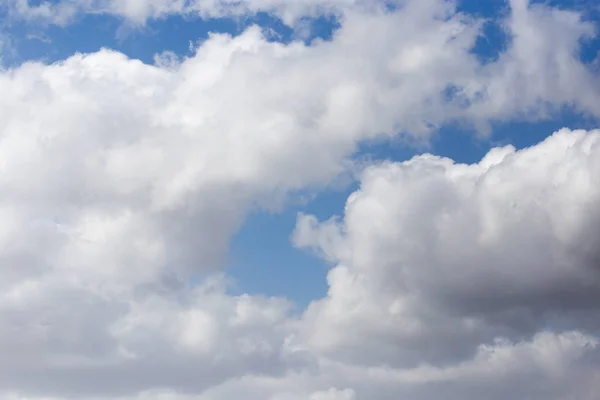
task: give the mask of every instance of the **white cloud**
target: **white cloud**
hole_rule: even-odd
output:
[[[598,228],[600,199],[600,131],[585,132],[562,130],[535,147],[515,152],[513,148],[494,149],[477,165],[459,165],[448,159],[425,155],[403,163],[391,163],[370,167],[363,174],[361,188],[349,198],[343,220],[331,220],[320,224],[311,216],[300,216],[294,239],[297,246],[317,248],[337,264],[328,274],[329,297],[312,304],[306,314],[308,340],[316,349],[358,362],[376,365],[380,363],[416,365],[424,361],[439,363],[457,362],[472,355],[478,344],[502,336],[517,340],[527,339],[548,326],[558,329],[587,329],[594,333],[599,327],[597,321],[600,287]]]
[[[149,66],[107,50],[86,56],[76,55],[61,63],[48,66],[33,63],[5,72],[0,78],[3,140],[0,152],[3,162],[4,213],[10,216],[4,230],[12,243],[2,256],[35,258],[10,272],[16,276],[37,272],[47,264],[76,273],[79,278],[134,284],[151,281],[165,269],[196,270],[198,258],[206,265],[218,265],[231,232],[235,229],[249,203],[326,182],[344,169],[344,159],[354,151],[357,142],[381,132],[391,134],[400,131],[424,141],[434,125],[457,118],[470,118],[471,108],[463,110],[445,102],[443,92],[448,85],[474,84],[493,87],[486,75],[491,71],[518,68],[519,60],[480,67],[469,52],[477,33],[477,24],[456,16],[441,20],[435,16],[448,11],[444,2],[432,2],[426,10],[420,2],[408,4],[401,12],[386,14],[351,14],[333,42],[307,46],[295,42],[289,46],[266,42],[255,27],[236,39],[217,35],[202,45],[194,57],[166,67]],[[518,98],[524,109],[533,108],[546,96],[535,89],[515,94],[509,91],[503,95],[514,99],[499,109],[493,104],[499,93],[472,108],[486,111],[489,118],[506,118]],[[560,85],[555,89],[566,97],[545,99],[556,106],[596,96],[597,79],[588,71],[577,78],[584,94],[573,98]],[[575,62],[559,49],[574,46],[576,36],[555,44],[554,49],[564,56],[559,62]],[[399,39],[385,46],[372,46],[391,37]],[[582,100],[580,108],[591,112],[593,105]],[[540,74],[552,65],[535,64]],[[554,76],[547,77],[546,86],[556,86]],[[514,47],[522,46],[516,37]],[[564,17],[558,12],[557,23]],[[127,271],[119,266],[128,263]]]
[[[560,11],[538,4],[530,5],[524,0],[511,0],[510,4],[512,8],[512,17],[505,22],[505,27],[512,38],[512,45],[487,72],[488,76],[487,86],[483,92],[478,92],[487,100],[470,108],[473,118],[497,118],[502,116],[519,114],[528,119],[535,119],[553,114],[560,110],[559,104],[576,107],[592,115],[599,115],[600,107],[585,82],[598,91],[599,83],[579,61],[580,45],[582,40],[590,39],[596,35],[597,27],[592,24],[581,24],[581,14],[564,10]],[[466,96],[472,96],[480,89],[475,85],[467,85],[463,89]]]
[[[376,166],[365,171],[362,191],[354,195],[343,221],[323,225],[307,218],[300,221],[297,244],[314,245],[339,265],[329,274],[330,294],[297,317],[286,299],[228,295],[226,279],[209,278],[223,263],[229,239],[252,207],[280,205],[291,192],[324,186],[346,169],[359,141],[377,136],[401,134],[425,142],[434,126],[458,119],[479,125],[495,119],[508,120],[525,112],[538,117],[551,107],[570,105],[597,116],[598,80],[574,55],[580,37],[589,33],[589,25],[564,12],[522,8],[506,22],[517,35],[500,61],[482,66],[470,52],[480,23],[456,14],[444,0],[412,1],[393,14],[348,9],[334,40],[311,45],[268,43],[256,27],[235,38],[216,34],[199,46],[194,57],[148,65],[108,50],[72,57],[50,66],[32,62],[0,72],[0,344],[0,392],[17,399],[270,399],[353,400],[421,394],[420,398],[439,398],[440,385],[449,383],[448,398],[514,387],[514,373],[492,384],[480,371],[504,371],[524,362],[524,370],[570,389],[592,390],[590,374],[597,370],[596,339],[585,332],[597,326],[583,318],[597,312],[596,245],[598,181],[598,133],[563,133],[528,151],[495,150],[479,165],[461,166],[428,155],[407,163]],[[472,106],[446,102],[444,91],[449,86],[472,88]],[[480,346],[502,336],[506,341],[493,345],[494,355]],[[57,10],[46,5],[37,12],[51,16]],[[64,2],[58,8],[89,4]]]

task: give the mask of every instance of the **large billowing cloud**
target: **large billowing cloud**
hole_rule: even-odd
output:
[[[437,363],[455,362],[474,353],[478,344],[492,340],[500,334],[514,340],[528,339],[544,328],[597,330],[600,299],[600,161],[600,131],[589,132],[564,130],[532,148],[516,152],[512,147],[493,149],[480,163],[472,165],[454,164],[451,160],[427,155],[406,162],[373,166],[364,172],[360,189],[349,198],[343,221],[331,220],[319,224],[312,216],[301,216],[295,234],[296,245],[313,247],[338,264],[329,274],[330,291],[327,298],[312,304],[307,313],[310,341],[317,347],[364,363],[417,364],[425,360]],[[366,338],[378,338],[375,343]]]
[[[496,361],[521,362],[520,356],[499,355],[505,352],[524,351],[523,345],[507,346],[499,337],[512,343],[530,342],[544,368],[564,370],[562,356],[553,353],[571,346],[585,352],[596,347],[594,336],[600,327],[600,132],[571,131],[564,129],[533,148],[517,151],[511,147],[493,149],[480,163],[471,165],[456,164],[451,160],[428,155],[420,156],[406,162],[376,165],[364,170],[360,189],[349,197],[343,218],[320,222],[311,216],[300,215],[294,238],[296,245],[314,249],[336,265],[328,274],[329,292],[326,298],[312,303],[303,317],[300,334],[309,348],[318,353],[350,364],[373,368],[384,365],[401,370],[427,365],[443,365],[456,372],[466,370],[455,366],[471,359],[473,363],[486,362],[470,372],[497,367]],[[492,343],[498,346],[490,359],[480,345]],[[599,372],[596,354],[590,372]],[[581,348],[573,344],[580,340],[592,340]],[[558,338],[543,331],[561,332]]]
[[[286,299],[228,295],[226,277],[212,276],[223,263],[228,241],[253,206],[278,207],[295,191],[321,187],[349,169],[358,142],[377,135],[399,135],[425,142],[435,126],[458,120],[479,128],[496,119],[539,118],[564,105],[599,116],[599,78],[577,59],[579,40],[593,34],[592,26],[574,14],[516,1],[506,24],[515,37],[496,62],[481,65],[471,51],[481,22],[459,14],[444,0],[410,1],[394,12],[349,8],[332,42],[278,44],[267,41],[256,27],[237,37],[215,35],[198,47],[194,57],[178,61],[159,56],[154,67],[107,50],[73,57],[52,65],[29,63],[0,73],[0,394],[10,399],[194,399],[347,400],[407,397],[430,398],[529,397],[594,396],[597,373],[598,231],[599,133],[563,132],[530,150],[495,149],[478,165],[463,166],[427,155],[403,164],[373,165],[362,174],[362,189],[350,199],[344,220],[319,223],[311,217],[302,217],[295,235],[296,245],[315,247],[336,264],[329,274],[330,293],[297,316]],[[93,2],[63,3],[94,6]]]

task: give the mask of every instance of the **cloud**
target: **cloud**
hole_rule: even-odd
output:
[[[135,393],[164,387],[197,393],[228,379],[247,374],[265,374],[277,376],[283,371],[301,367],[306,363],[301,357],[296,357],[285,341],[291,330],[287,323],[290,305],[286,300],[245,295],[234,297],[225,294],[222,282],[213,280],[194,288],[181,289],[173,293],[134,294],[127,297],[92,293],[81,290],[77,292],[65,284],[54,288],[40,287],[37,293],[21,293],[21,298],[16,298],[14,291],[2,299],[3,330],[1,338],[6,359],[1,366],[0,386],[36,393],[79,398],[98,396],[113,398],[126,393]]]
[[[347,400],[368,398],[391,399],[402,397],[432,400],[442,397],[454,400],[486,397],[495,400],[508,398],[557,399],[578,398],[592,400],[599,389],[597,382],[598,372],[597,339],[575,332],[567,332],[560,334],[541,332],[530,341],[516,342],[502,340],[480,347],[473,358],[460,364],[441,368],[428,366],[406,369],[392,369],[385,367],[368,368],[321,359],[318,369],[290,374],[276,378],[260,376],[250,376],[225,382],[212,388],[200,395],[187,395],[173,391],[150,391],[125,400],[163,399],[168,400],[223,400],[242,395],[251,400],[267,399],[272,400],[328,399]],[[596,357],[591,362],[590,356]]]
[[[11,14],[15,17],[33,21],[43,21],[61,25],[69,24],[77,15],[88,13],[95,14],[108,14],[122,17],[136,24],[143,24],[150,19],[158,19],[177,14],[190,15],[196,15],[206,18],[233,17],[255,14],[259,12],[266,12],[274,14],[281,18],[285,23],[293,25],[299,22],[302,17],[312,17],[324,14],[338,15],[348,8],[358,7],[363,9],[382,8],[386,3],[382,1],[367,2],[358,0],[298,0],[291,2],[276,0],[186,0],[74,0],[42,1],[37,4],[33,4],[28,0],[9,0],[8,4]]]
[[[568,54],[579,38],[575,34],[544,48],[563,55],[553,63],[531,65],[509,55],[523,45],[517,36],[505,60],[481,67],[470,52],[478,31],[478,23],[450,13],[440,20],[439,14],[449,12],[444,2],[432,1],[427,9],[418,1],[395,13],[350,14],[333,41],[313,45],[268,43],[256,27],[235,38],[217,34],[200,46],[193,57],[167,65],[149,66],[107,50],[87,55],[77,55],[54,65],[29,63],[2,73],[2,141],[5,236],[11,238],[2,257],[29,260],[10,271],[18,279],[52,265],[86,280],[130,284],[150,283],[165,270],[185,273],[220,264],[228,239],[249,207],[306,187],[324,185],[343,170],[359,141],[379,135],[403,134],[420,141],[426,140],[435,125],[463,119],[478,125],[487,112],[487,120],[512,118],[517,111],[512,108],[516,102],[524,110],[535,109],[537,104],[575,104],[583,111],[594,112],[597,81],[588,70],[565,69],[562,75],[575,77],[583,95],[566,90],[554,75],[544,75],[544,69],[570,63],[585,68]],[[490,96],[465,109],[447,102],[443,94],[446,87],[472,84],[487,87]],[[515,93],[508,71],[515,69],[538,71],[545,84]],[[566,18],[582,34],[589,25],[575,20],[572,14],[553,13],[558,24]],[[386,46],[373,46],[389,37],[399,38]],[[501,79],[508,92],[499,94],[496,79]],[[498,109],[496,98],[513,98]],[[556,87],[551,97],[538,88]],[[533,25],[532,31],[542,34],[546,31]]]
[[[580,46],[581,42],[593,38],[596,34],[597,27],[592,24],[581,24],[581,14],[564,10],[560,11],[537,4],[529,5],[528,1],[514,0],[510,2],[512,12],[511,17],[505,21],[505,26],[511,38],[512,45],[487,72],[488,76],[487,86],[483,92],[479,92],[487,101],[471,103],[468,96],[472,96],[480,90],[475,86],[464,86],[455,99],[460,100],[462,93],[467,93],[467,104],[471,104],[470,111],[473,117],[496,118],[506,115],[520,114],[526,119],[535,119],[553,114],[561,110],[556,105],[561,104],[578,108],[592,115],[597,115],[600,111],[591,93],[582,85],[585,81],[597,87],[598,81],[579,60]]]
[[[440,157],[425,154],[403,163],[389,163],[370,167],[363,173],[360,189],[348,198],[343,220],[334,219],[320,223],[312,216],[300,215],[294,237],[297,246],[317,249],[337,264],[328,274],[329,296],[310,305],[306,315],[308,341],[319,350],[367,365],[417,365],[425,361],[436,364],[455,363],[472,356],[480,343],[487,343],[499,335],[514,340],[527,340],[548,326],[558,330],[583,329],[596,333],[600,286],[599,217],[600,131],[571,131],[564,129],[534,147],[518,151],[511,147],[492,149],[479,164],[462,165]]]
[[[399,393],[439,399],[440,386],[451,399],[508,387],[531,394],[509,370],[524,371],[549,383],[547,393],[558,396],[558,382],[567,390],[591,391],[597,362],[594,316],[597,297],[597,242],[598,133],[564,132],[529,150],[495,149],[478,165],[462,166],[429,155],[405,163],[368,168],[343,220],[323,223],[306,216],[299,221],[296,244],[315,247],[338,265],[329,274],[330,293],[299,316],[287,299],[229,295],[226,277],[215,276],[224,263],[228,242],[251,209],[281,205],[298,191],[324,187],[351,165],[358,143],[379,135],[427,142],[435,125],[459,121],[477,126],[496,120],[543,116],[550,109],[567,105],[598,116],[598,78],[577,60],[579,38],[592,34],[590,25],[571,13],[540,7],[520,7],[506,20],[515,38],[497,62],[481,65],[471,51],[482,22],[459,14],[443,0],[412,1],[394,12],[351,8],[331,42],[281,44],[267,41],[255,26],[236,38],[214,34],[188,58],[160,57],[156,65],[147,65],[110,50],[74,56],[55,64],[28,63],[0,72],[0,349],[0,394],[17,399],[268,399],[355,400],[365,398],[396,398]],[[55,8],[88,4],[64,2],[35,12],[52,17]],[[447,100],[447,87],[461,88],[461,100]],[[492,383],[488,377],[501,372],[503,378]]]

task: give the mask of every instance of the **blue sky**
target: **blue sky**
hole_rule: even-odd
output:
[[[199,1],[147,0],[98,1],[68,0],[9,0],[0,6],[0,220],[0,311],[0,353],[9,354],[0,364],[0,398],[12,400],[357,400],[409,398],[496,399],[593,400],[600,374],[600,278],[598,274],[600,206],[600,4],[592,0],[408,0],[404,1],[286,0]],[[158,65],[157,55],[175,54],[174,67]],[[542,382],[539,386],[522,382],[524,376]],[[209,37],[213,33],[231,35],[232,39]]]

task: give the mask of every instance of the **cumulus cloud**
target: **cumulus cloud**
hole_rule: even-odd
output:
[[[279,375],[283,371],[302,367],[307,361],[296,355],[285,340],[292,330],[287,321],[290,305],[286,300],[244,295],[235,297],[227,295],[222,281],[212,279],[197,287],[179,290],[175,293],[134,294],[127,297],[93,293],[62,286],[54,288],[40,288],[37,293],[20,293],[20,299],[12,293],[2,299],[2,344],[5,360],[0,367],[0,386],[41,394],[50,393],[67,398],[87,398],[101,395],[109,398],[126,393],[144,392],[151,388],[172,388],[193,393],[199,393],[230,378],[251,374]]]
[[[344,219],[320,223],[310,216],[301,217],[295,237],[297,246],[314,247],[336,265],[329,274],[330,293],[297,316],[287,299],[228,295],[226,278],[213,276],[223,264],[229,239],[253,207],[279,206],[296,191],[322,187],[347,170],[359,142],[380,135],[427,141],[435,126],[458,120],[478,127],[494,120],[544,117],[549,110],[567,105],[598,116],[598,78],[577,59],[579,39],[593,34],[591,26],[572,13],[517,2],[506,23],[514,38],[497,62],[481,65],[471,51],[482,22],[459,13],[444,0],[410,1],[394,12],[349,8],[331,42],[279,44],[267,41],[255,26],[239,36],[213,35],[188,59],[161,59],[151,66],[109,50],[71,57],[56,64],[27,63],[0,72],[0,345],[0,395],[10,399],[266,399],[350,400],[410,396],[438,399],[441,387],[449,398],[464,398],[473,393],[505,393],[502,384],[531,396],[593,393],[598,362],[595,317],[598,297],[598,132],[562,132],[530,150],[495,149],[479,164],[467,166],[427,155],[406,163],[371,166],[362,174],[362,189],[350,198]],[[81,7],[94,7],[102,2],[63,2],[33,6],[21,1],[10,4],[53,18],[58,9],[66,22]],[[524,374],[548,383],[541,390],[518,384]],[[447,99],[448,87],[454,88],[455,99]]]
[[[549,326],[559,330],[582,329],[597,333],[600,298],[600,244],[598,240],[600,189],[600,132],[569,131],[565,129],[532,148],[516,151],[511,147],[493,149],[479,164],[467,165],[455,164],[452,160],[426,155],[401,163],[390,163],[367,168],[361,180],[361,188],[348,199],[343,220],[333,219],[320,223],[312,216],[300,215],[294,237],[295,245],[317,249],[337,265],[328,274],[329,296],[311,305],[306,313],[308,341],[319,350],[368,365],[417,365],[425,361],[437,364],[454,363],[472,356],[480,345],[501,336],[514,340],[529,340],[533,335]]]

